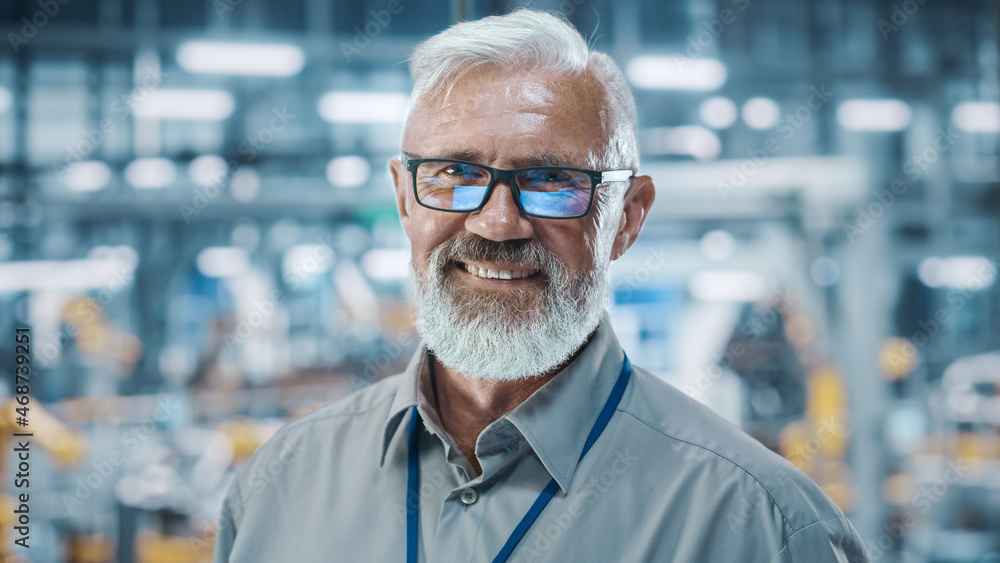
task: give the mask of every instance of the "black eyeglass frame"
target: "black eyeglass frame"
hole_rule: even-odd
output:
[[[633,170],[597,171],[578,168],[559,166],[536,166],[514,169],[500,169],[473,162],[446,158],[431,158],[411,159],[405,155],[401,155],[402,162],[411,175],[414,197],[418,204],[426,208],[444,212],[459,213],[470,213],[481,210],[489,200],[497,180],[505,179],[512,190],[513,199],[520,212],[526,216],[547,219],[577,219],[588,215],[592,207],[595,193],[599,185],[617,181],[625,181],[631,179],[634,175]],[[590,177],[592,184],[589,200],[586,208],[582,214],[570,216],[560,216],[540,215],[527,212],[522,205],[520,198],[520,190],[515,180],[515,175],[532,170],[565,170],[583,173]],[[490,175],[490,180],[481,202],[475,209],[445,209],[433,206],[422,202],[417,191],[417,170],[420,164],[427,162],[445,162],[475,166],[488,171]]]

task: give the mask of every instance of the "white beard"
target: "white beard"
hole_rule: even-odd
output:
[[[494,382],[519,380],[544,374],[566,362],[580,349],[601,320],[609,296],[608,257],[610,241],[599,233],[597,244],[587,244],[594,257],[594,270],[570,277],[565,268],[552,254],[533,241],[497,243],[471,235],[444,243],[436,248],[429,256],[426,279],[421,279],[410,262],[410,278],[416,309],[416,327],[431,351],[440,362],[466,376]],[[477,259],[522,264],[539,269],[546,288],[539,296],[538,290],[497,293],[456,287],[454,261],[473,261]]]

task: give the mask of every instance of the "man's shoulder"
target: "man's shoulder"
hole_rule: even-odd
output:
[[[277,432],[258,449],[253,458],[270,458],[291,443],[297,443],[301,440],[309,440],[314,437],[330,440],[347,437],[353,434],[350,430],[370,424],[375,428],[386,422],[388,413],[404,374],[400,373],[384,378],[351,393],[279,428]],[[375,432],[381,432],[380,426]]]
[[[811,479],[786,460],[699,402],[660,378],[640,368],[634,370],[634,384],[628,400],[619,408],[659,436],[675,462],[692,464],[700,471],[710,468],[735,477],[745,484],[745,494],[763,494],[775,505],[793,532],[820,521],[844,517],[843,513]]]
[[[318,426],[331,426],[354,423],[357,419],[372,416],[378,417],[386,413],[394,399],[404,374],[398,373],[384,378],[376,382],[354,391],[349,394],[321,407],[298,419],[282,427],[279,431],[287,434],[298,433],[311,430]]]

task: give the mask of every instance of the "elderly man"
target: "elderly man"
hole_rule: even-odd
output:
[[[638,175],[634,101],[622,73],[606,55],[589,51],[581,36],[564,21],[542,12],[521,11],[454,26],[418,46],[409,62],[415,86],[402,140],[402,156],[390,164],[402,225],[412,244],[411,279],[422,343],[405,371],[288,425],[258,451],[234,482],[225,501],[216,544],[215,561],[486,562],[490,561],[857,562],[868,558],[850,522],[814,483],[788,463],[683,394],[627,361],[605,313],[609,263],[624,254],[636,239],[655,197],[651,178]]]

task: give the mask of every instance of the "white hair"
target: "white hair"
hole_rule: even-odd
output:
[[[411,108],[427,97],[449,89],[465,72],[484,65],[520,72],[545,71],[568,75],[591,73],[604,85],[611,126],[609,141],[604,154],[592,155],[588,165],[596,169],[638,171],[639,160],[636,137],[635,101],[627,81],[616,63],[606,54],[590,50],[580,33],[565,19],[546,12],[519,9],[505,15],[492,16],[456,24],[417,45],[409,60],[410,71],[415,83],[411,104]]]

